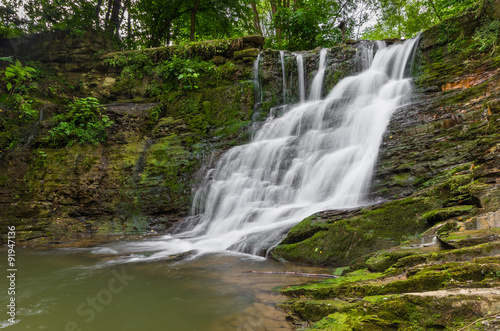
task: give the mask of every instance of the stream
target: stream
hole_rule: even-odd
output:
[[[123,241],[90,248],[70,248],[45,250],[17,249],[16,298],[17,323],[13,325],[7,322],[8,317],[6,307],[2,304],[0,328],[12,330],[90,330],[95,331],[126,330],[174,330],[178,331],[209,330],[293,330],[285,318],[285,313],[277,305],[287,299],[273,290],[275,287],[301,283],[318,278],[290,275],[244,273],[249,270],[268,271],[289,271],[309,273],[326,273],[330,270],[300,266],[272,261],[240,253],[217,253],[184,257],[180,260],[173,259],[141,260],[140,256],[149,254],[122,250],[131,242]],[[0,302],[8,302],[7,291],[0,291]],[[2,250],[2,257],[8,253]]]

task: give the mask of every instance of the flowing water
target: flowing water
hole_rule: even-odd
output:
[[[262,102],[262,90],[259,73],[260,69],[260,62],[261,54],[259,53],[256,60],[254,62],[252,71],[254,86],[254,117],[257,112]]]
[[[263,255],[280,240],[289,228],[311,214],[325,209],[345,209],[365,204],[381,140],[392,113],[408,100],[411,89],[410,79],[405,77],[416,40],[384,48],[380,44],[368,70],[340,81],[324,100],[319,100],[322,86],[312,83],[311,100],[288,108],[281,117],[266,121],[250,143],[230,149],[208,173],[193,198],[192,216],[184,222],[177,233],[139,241],[125,241],[84,249],[64,249],[45,251],[18,250],[16,260],[18,270],[16,300],[19,322],[14,325],[0,324],[10,330],[42,329],[53,330],[218,330],[290,330],[283,313],[274,306],[285,299],[270,290],[275,286],[306,281],[297,277],[241,273],[246,270],[266,270],[312,272],[316,270],[269,261],[254,255]],[[326,51],[322,51],[320,66],[314,81],[324,77]],[[8,302],[7,292],[0,292],[0,302]],[[7,320],[6,308],[3,304],[0,313]]]
[[[312,280],[306,277],[244,273],[244,271],[255,270],[268,271],[325,272],[318,268],[307,268],[274,262],[249,256],[223,254],[207,255],[197,259],[180,261],[160,260],[147,263],[116,263],[132,252],[126,250],[127,241],[115,244],[109,244],[96,248],[76,248],[39,251],[18,248],[16,254],[16,307],[17,315],[15,324],[8,323],[6,304],[9,300],[7,281],[0,282],[4,290],[0,291],[0,327],[10,331],[25,330],[138,331],[195,331],[276,330],[293,330],[285,318],[285,313],[276,307],[287,298],[271,290],[275,287]],[[6,258],[7,252],[2,249],[0,255]]]
[[[367,198],[382,136],[394,111],[408,100],[411,90],[411,79],[405,76],[417,40],[413,39],[387,48],[380,46],[369,68],[358,75],[349,77],[339,82],[324,100],[318,100],[301,103],[290,109],[282,116],[266,123],[256,134],[251,143],[233,148],[223,155],[214,168],[208,172],[202,185],[195,193],[191,216],[183,225],[177,234],[165,237],[158,245],[160,251],[151,258],[192,250],[207,252],[233,250],[262,256],[279,241],[290,227],[309,215],[322,210],[351,208],[370,203]],[[324,74],[326,51],[322,50],[319,70],[313,82],[311,96],[320,95],[321,86],[316,84]]]
[[[301,103],[305,101],[305,82],[304,75],[305,77],[304,68],[304,64],[303,55],[301,54],[297,54],[296,61],[297,61],[298,75],[299,95],[299,100]]]
[[[281,51],[279,52],[280,56],[280,60],[282,72],[282,84],[283,102],[285,104],[287,104],[287,92],[286,77],[285,64],[284,55],[284,51]]]
[[[309,99],[312,100],[320,100],[322,95],[323,85],[323,81],[326,68],[325,67],[326,61],[327,49],[322,49],[320,52],[320,58],[318,71],[313,80],[311,86],[311,90]]]

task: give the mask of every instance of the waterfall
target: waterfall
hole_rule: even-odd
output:
[[[254,85],[254,107],[253,120],[257,120],[259,113],[259,109],[262,103],[262,93],[259,75],[260,65],[260,60],[261,54],[259,53],[256,60],[254,62],[252,72],[253,79]]]
[[[317,100],[321,99],[323,86],[323,81],[325,70],[325,66],[327,51],[326,47],[325,49],[320,50],[320,58],[318,71],[313,80],[311,87],[310,98],[308,99],[313,100]]]
[[[37,136],[40,129],[41,122],[43,121],[44,111],[46,105],[45,105],[40,109],[38,119],[35,123],[31,124],[30,128],[28,132],[28,136],[26,142],[23,146],[28,146],[32,144],[35,140]]]
[[[297,54],[296,61],[297,61],[298,75],[299,95],[299,100],[301,103],[305,101],[305,87],[304,74],[304,70],[303,55],[301,54]]]
[[[286,91],[287,90],[286,83],[285,60],[284,62],[284,51],[280,51],[279,53],[280,55],[280,59],[282,72],[282,76],[283,94],[283,104],[287,104],[287,100]]]
[[[368,69],[355,76],[348,77],[340,81],[330,92],[325,99],[305,102],[292,107],[280,117],[267,121],[248,144],[232,148],[221,157],[214,168],[207,173],[203,183],[193,196],[192,215],[182,225],[177,233],[166,237],[162,244],[154,243],[155,247],[162,246],[163,252],[155,253],[154,257],[193,250],[204,252],[231,250],[265,256],[267,251],[281,240],[289,228],[311,214],[323,210],[352,208],[370,203],[367,199],[382,137],[393,113],[408,100],[411,92],[411,79],[405,76],[417,39],[412,39],[386,48],[379,47]]]

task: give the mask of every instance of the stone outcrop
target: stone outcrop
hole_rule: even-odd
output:
[[[356,214],[333,218],[324,213],[312,216],[291,230],[295,239],[288,237],[274,249],[273,256],[297,262],[342,266],[386,245],[395,246],[415,236],[436,223],[459,217],[468,218],[496,211],[500,208],[500,185],[498,181],[500,165],[500,128],[499,47],[493,42],[488,52],[480,52],[481,43],[475,37],[485,26],[498,19],[495,12],[483,9],[481,16],[477,11],[466,13],[422,33],[413,69],[415,77],[415,90],[412,104],[400,108],[394,115],[384,137],[374,179],[372,197],[374,201],[390,201],[374,207],[363,208]],[[315,248],[321,249],[323,243],[328,243],[331,256],[318,256]],[[349,234],[354,240],[339,240],[339,233]],[[469,49],[457,48],[457,44],[469,45]],[[302,230],[311,235],[296,234]]]
[[[173,47],[99,55],[90,40],[73,37],[63,38],[57,34],[32,37],[9,44],[17,46],[17,52],[38,61],[37,71],[44,73],[28,84],[34,87],[26,98],[30,98],[33,108],[38,111],[37,121],[29,122],[7,116],[11,112],[3,103],[3,115],[0,154],[2,173],[0,177],[0,220],[2,224],[16,225],[19,239],[24,243],[32,245],[66,243],[98,235],[141,233],[166,230],[188,215],[191,191],[198,179],[197,173],[230,146],[247,141],[254,101],[251,77],[252,63],[233,59],[233,53],[250,49],[253,53],[264,44],[263,37],[255,36],[210,42],[195,43],[181,49]],[[93,96],[105,103],[105,113],[114,124],[108,129],[108,139],[100,145],[82,144],[58,148],[51,147],[46,139],[54,125],[52,116],[65,112],[65,103],[75,98]],[[192,65],[199,76],[192,82],[161,75],[169,58],[178,58],[183,64]],[[222,58],[221,63],[212,65],[197,58],[206,56]],[[4,54],[15,50],[4,48]]]
[[[377,204],[351,211],[326,211],[309,217],[291,229],[287,236],[272,252],[273,257],[295,262],[336,267],[337,279],[284,288],[280,291],[291,299],[283,304],[290,320],[297,328],[337,330],[411,330],[432,329],[455,330],[496,330],[500,327],[498,315],[500,306],[499,279],[500,252],[498,215],[500,207],[499,159],[500,131],[500,68],[500,31],[495,27],[500,17],[500,1],[483,1],[481,5],[422,33],[413,70],[415,89],[413,101],[395,114],[385,135],[375,175],[373,197]]]

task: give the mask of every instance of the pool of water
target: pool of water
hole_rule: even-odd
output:
[[[287,298],[272,290],[276,287],[312,281],[312,278],[277,274],[244,273],[249,270],[266,271],[287,271],[324,273],[328,271],[272,261],[247,255],[223,253],[189,256],[180,259],[164,258],[151,260],[146,252],[126,252],[127,241],[90,248],[75,248],[39,250],[17,248],[16,297],[16,323],[12,325],[8,321],[6,305],[10,297],[7,292],[8,282],[3,278],[0,293],[0,328],[11,330],[79,330],[83,331],[138,330],[212,331],[227,330],[293,330],[285,318],[285,313],[278,308],[278,304]],[[2,259],[7,260],[7,250],[0,250]],[[6,273],[6,263],[1,263]]]

